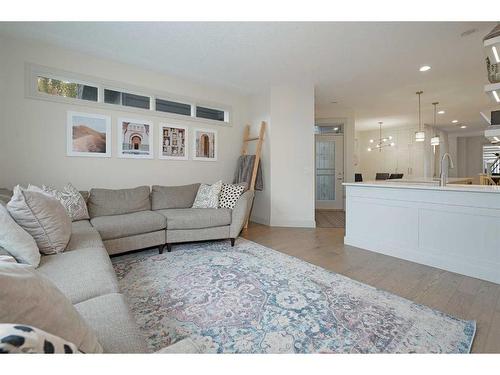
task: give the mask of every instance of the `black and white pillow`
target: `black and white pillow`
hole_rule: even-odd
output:
[[[77,347],[73,344],[57,336],[48,333],[40,329],[31,326],[20,324],[0,324],[0,354],[12,354],[16,353],[27,354],[51,354],[55,353],[66,354],[74,354],[79,353]]]
[[[219,208],[226,208],[233,209],[237,201],[245,189],[245,185],[235,184],[223,184],[219,198]]]

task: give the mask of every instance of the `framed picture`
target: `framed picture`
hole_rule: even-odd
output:
[[[117,123],[118,145],[118,156],[122,158],[132,158],[153,159],[153,126],[151,122],[143,120],[134,119],[120,118]]]
[[[67,156],[101,157],[111,157],[111,117],[97,114],[91,114],[68,111],[67,114]]]
[[[188,160],[188,128],[181,126],[164,124],[160,124],[159,129],[159,159],[182,160]]]
[[[194,143],[194,147],[193,160],[208,161],[217,161],[217,131],[208,129],[194,129],[194,136],[195,140]]]

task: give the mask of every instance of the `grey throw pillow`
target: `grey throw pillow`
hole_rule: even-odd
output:
[[[89,215],[85,199],[79,191],[70,183],[69,183],[60,191],[50,186],[42,185],[42,190],[49,193],[59,200],[66,210],[72,221],[84,220],[89,219]]]
[[[41,275],[31,266],[16,263],[0,262],[0,318],[0,322],[33,326],[75,344],[79,351],[86,353],[102,353],[102,348],[97,339],[95,334],[71,303],[53,283]]]
[[[199,188],[194,202],[192,208],[218,208],[219,200],[219,196],[221,191],[222,185],[222,181],[218,181],[212,185],[205,184],[201,184]]]
[[[2,205],[0,205],[0,246],[11,255],[20,263],[25,263],[37,267],[40,262],[40,253],[36,243],[31,235],[18,225],[10,215],[6,208]]]
[[[52,196],[40,190],[24,189],[18,185],[14,189],[14,193],[12,198],[7,205],[7,209],[12,217],[17,223],[22,228],[32,236],[42,254],[54,254],[64,251],[69,241],[71,234],[71,220],[62,204]]]

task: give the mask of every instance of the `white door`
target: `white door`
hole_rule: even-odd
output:
[[[316,209],[338,209],[340,210],[344,208],[344,190],[342,185],[344,178],[343,147],[343,135],[315,135],[315,162],[316,168],[315,172],[316,184]]]

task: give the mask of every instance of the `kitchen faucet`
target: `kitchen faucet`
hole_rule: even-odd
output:
[[[440,168],[440,182],[439,186],[444,187],[446,186],[448,175],[448,169],[447,167],[445,171],[443,167],[443,166],[445,158],[447,157],[449,161],[449,168],[453,169],[454,167],[453,161],[450,154],[448,152],[444,153],[441,159]]]

